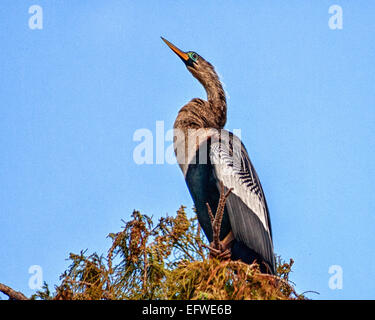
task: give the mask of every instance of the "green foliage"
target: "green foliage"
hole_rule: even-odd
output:
[[[258,264],[248,265],[238,261],[220,261],[216,259],[208,259],[208,250],[204,247],[203,236],[196,218],[188,218],[183,205],[174,217],[161,217],[155,227],[151,218],[137,211],[133,212],[131,221],[127,222],[121,232],[109,234],[112,244],[106,256],[95,254],[87,255],[85,250],[78,254],[70,254],[69,259],[71,263],[67,270],[61,275],[61,283],[52,294],[46,284],[33,298],[38,299],[72,300],[123,299],[283,299],[303,299],[303,295],[297,295],[289,280],[289,275],[293,261],[289,263],[283,263],[278,258],[277,275],[273,276],[260,273]]]

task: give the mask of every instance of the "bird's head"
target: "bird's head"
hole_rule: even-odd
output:
[[[185,52],[181,50],[167,40],[162,37],[161,38],[175,54],[183,61],[187,68],[193,75],[197,79],[202,82],[202,80],[210,74],[215,73],[214,68],[211,64],[194,51],[189,51]]]
[[[210,125],[212,127],[223,128],[226,121],[226,99],[224,90],[217,74],[213,66],[207,61],[195,52],[193,51],[189,51],[185,52],[181,50],[167,40],[162,37],[161,38],[168,46],[184,63],[192,75],[202,84],[206,91],[207,95],[207,100],[210,106],[206,111],[207,113],[211,112]],[[207,123],[207,116],[205,119],[205,126]],[[206,108],[208,104],[205,104]]]

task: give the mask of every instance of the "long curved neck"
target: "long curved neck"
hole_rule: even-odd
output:
[[[194,99],[187,104],[180,110],[175,122],[174,127],[179,129],[200,128],[211,128],[222,129],[226,123],[227,113],[226,96],[223,88],[218,76],[215,71],[212,65],[207,62],[202,70],[189,69],[193,76],[202,84],[206,91],[207,95],[207,101],[199,99]]]
[[[215,123],[216,123],[218,127],[223,128],[226,122],[227,110],[226,98],[224,90],[218,76],[217,76],[216,72],[212,68],[212,73],[202,79],[198,79],[204,87],[207,94],[207,98],[215,119]]]

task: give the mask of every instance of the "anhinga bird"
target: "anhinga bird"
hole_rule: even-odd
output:
[[[177,159],[184,176],[197,211],[198,221],[210,243],[210,254],[220,258],[229,258],[233,260],[241,260],[249,264],[255,261],[259,264],[262,272],[275,273],[275,266],[270,219],[266,201],[258,176],[250,160],[248,153],[239,138],[224,129],[227,109],[225,93],[219,78],[212,65],[193,51],[183,52],[164,38],[161,39],[180,57],[190,72],[205,88],[207,95],[207,101],[196,97],[180,109],[174,124],[175,137],[174,146]],[[218,208],[214,217],[211,208]],[[225,194],[224,187],[228,190]]]

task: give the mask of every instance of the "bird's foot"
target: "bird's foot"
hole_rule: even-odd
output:
[[[231,257],[231,251],[230,247],[226,246],[221,242],[219,244],[219,248],[215,248],[214,246],[215,246],[213,242],[212,243],[211,241],[210,246],[205,246],[209,249],[210,253],[210,258],[215,258],[221,260],[229,260]]]

